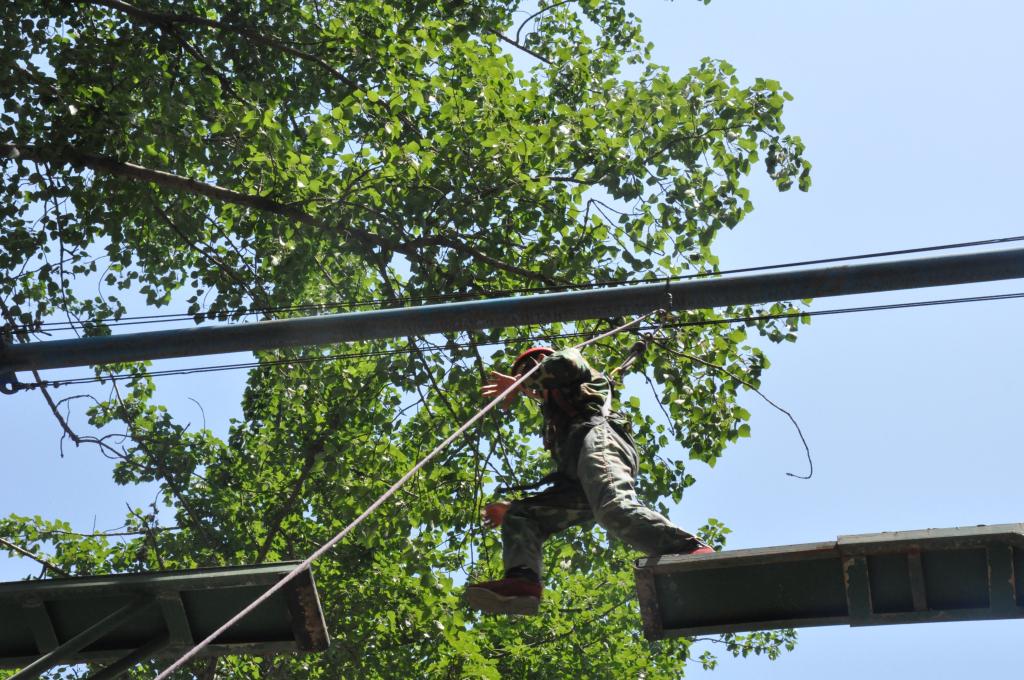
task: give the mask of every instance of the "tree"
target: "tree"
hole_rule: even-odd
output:
[[[776,81],[760,78],[745,86],[727,62],[706,58],[678,78],[650,60],[650,47],[623,1],[542,2],[528,12],[512,0],[316,2],[13,0],[2,9],[0,151],[3,176],[0,300],[7,335],[29,342],[59,318],[85,334],[110,334],[137,294],[155,309],[186,300],[195,323],[283,316],[354,305],[400,306],[415,301],[717,271],[711,242],[753,209],[743,180],[760,160],[780,190],[810,186],[800,138],[785,134],[781,117],[788,95]],[[478,407],[477,388],[491,362],[505,362],[531,337],[608,329],[608,321],[261,353],[243,395],[244,418],[223,438],[184,425],[154,400],[154,383],[141,365],[96,367],[97,377],[131,371],[134,379],[106,384],[86,412],[95,434],[73,432],[57,405],[84,403],[47,388],[41,390],[68,436],[116,458],[117,484],[159,484],[166,509],[136,509],[127,517],[130,541],[75,536],[66,522],[13,515],[0,522],[0,531],[77,575],[304,558]],[[628,551],[594,531],[574,531],[549,546],[545,616],[524,620],[477,618],[458,604],[462,578],[494,575],[500,560],[494,535],[482,534],[475,518],[493,484],[537,479],[546,464],[534,437],[538,416],[522,405],[511,420],[493,416],[428,469],[315,569],[335,645],[321,656],[222,659],[219,672],[233,677],[260,672],[282,677],[679,677],[688,655],[689,640],[648,644],[639,637]],[[715,462],[729,442],[750,433],[736,394],[757,384],[769,360],[746,341],[748,329],[773,341],[794,340],[797,319],[761,319],[738,326],[717,321],[766,310],[739,308],[682,315],[641,367],[668,419],[641,412],[638,399],[623,399],[645,452],[641,494],[678,501],[692,482],[684,458]],[[724,640],[735,653],[777,653],[793,636],[773,633]],[[592,347],[595,365],[613,365],[635,339],[624,335]],[[204,662],[192,670],[210,678],[214,665]]]

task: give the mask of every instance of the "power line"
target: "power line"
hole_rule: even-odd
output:
[[[120,317],[120,319],[98,322],[94,320],[44,322],[36,326],[23,325],[14,327],[14,331],[32,331],[44,329],[51,331],[75,330],[100,323],[108,327],[134,326],[187,321],[224,320],[229,317],[263,315],[298,312],[316,312],[352,310],[390,306],[408,306],[427,303],[447,302],[504,297],[514,294],[527,294],[591,289],[648,283],[666,283],[712,277],[860,260],[993,245],[1024,241],[1024,235],[861,254],[732,269],[644,279],[623,279],[589,283],[526,287],[394,299],[380,298],[348,302],[314,303],[243,310],[239,308],[215,312],[173,313]]]
[[[328,361],[373,358],[410,354],[419,351],[437,353],[455,349],[469,349],[499,345],[582,338],[593,334],[586,332],[569,332],[565,333],[515,337],[497,341],[449,343],[442,347],[381,349],[358,352],[329,354],[311,357],[303,357],[177,369],[74,378],[65,380],[46,380],[35,383],[21,383],[23,388],[46,387],[57,387],[128,380],[144,377],[161,377],[185,375],[286,365],[301,365]],[[704,319],[638,327],[637,331],[651,331],[657,328],[676,328],[734,324],[749,324],[761,321],[890,310],[1024,298],[1024,292],[921,301],[820,310],[744,316],[719,319]]]

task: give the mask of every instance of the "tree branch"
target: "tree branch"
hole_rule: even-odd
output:
[[[296,219],[307,224],[318,225],[318,220],[299,209],[268,198],[239,192],[160,170],[151,169],[128,162],[123,162],[109,157],[86,153],[67,147],[58,152],[35,145],[2,144],[0,148],[0,155],[9,158],[22,158],[41,163],[67,164],[85,167],[95,171],[139,181],[150,182],[169,189],[202,196],[222,202],[235,204]]]
[[[752,383],[737,375],[723,366],[708,361],[689,353],[672,348],[664,342],[655,339],[656,344],[675,356],[684,357],[707,367],[721,372],[758,394],[763,400],[786,416],[794,426],[802,442],[809,465],[809,472],[806,476],[787,472],[786,475],[800,479],[810,479],[813,475],[814,467],[810,449],[802,430],[795,418],[791,413],[774,402]]]
[[[17,553],[34,560],[50,570],[65,577],[71,577],[70,573],[59,567],[47,560],[3,538],[0,538],[0,544]]]
[[[59,163],[85,167],[94,171],[138,181],[149,182],[168,189],[205,197],[215,201],[233,204],[288,218],[309,226],[328,229],[333,227],[298,207],[263,196],[248,194],[171,173],[117,160],[111,157],[82,152],[70,147],[63,148],[58,151],[31,144],[0,144],[0,157],[19,158],[39,163]],[[373,232],[348,226],[335,225],[342,233],[367,245],[402,254],[413,259],[422,258],[419,249],[422,245],[438,245],[450,248],[498,269],[520,276],[537,279],[536,272],[499,260],[477,249],[447,237],[434,237],[402,243],[381,236]],[[545,277],[541,277],[548,283],[555,283]]]
[[[281,531],[282,525],[292,507],[298,499],[305,484],[313,470],[316,461],[324,452],[324,441],[318,441],[306,449],[302,468],[287,499],[282,503],[270,524],[270,528],[257,554],[256,563],[262,563],[265,559],[267,554],[272,546],[273,542]]]
[[[158,455],[150,455],[150,461],[176,501],[190,521],[192,529],[205,535],[210,546],[223,546],[224,542],[204,520],[201,515],[195,510],[185,494],[186,489],[182,489],[174,478],[172,473]],[[127,426],[133,440],[137,442],[140,447],[149,447],[146,439],[137,435],[134,427],[135,415],[124,401],[115,381],[112,386],[114,396],[120,408],[119,417]]]
[[[495,32],[494,35],[500,40],[526,53],[544,63],[548,65],[553,65],[552,61],[532,49],[526,47],[515,40],[511,39],[499,32]]]
[[[292,46],[275,37],[267,35],[244,25],[205,18],[197,15],[181,13],[172,14],[142,9],[121,0],[76,0],[81,3],[103,6],[123,13],[139,21],[159,26],[167,26],[178,24],[207,27],[237,33],[257,44],[276,48],[298,58],[312,62],[325,69],[334,77],[352,89],[358,88],[358,84],[351,80],[343,73],[321,58]]]
[[[251,286],[229,265],[216,255],[210,245],[206,244],[201,247],[193,240],[188,238],[162,207],[156,206],[157,212],[168,228],[175,233],[184,244],[214,265],[225,275],[245,291],[255,303],[266,308],[271,307],[270,301],[266,298],[263,291],[255,289]]]
[[[556,2],[546,7],[543,7],[533,13],[521,22],[516,32],[516,43],[520,40],[522,30],[530,21],[551,10],[564,5],[569,4],[575,0],[561,0],[560,2]]]
[[[278,38],[241,24],[215,20],[193,14],[179,13],[165,13],[142,9],[121,0],[74,0],[81,3],[103,6],[123,13],[139,21],[153,25],[165,27],[184,25],[207,27],[238,34],[257,44],[275,48],[299,59],[314,63],[351,90],[360,89],[360,84],[319,56],[299,49]],[[418,137],[418,128],[406,113],[399,113],[404,129]],[[384,109],[390,111],[391,98],[383,97],[378,100],[378,104]]]

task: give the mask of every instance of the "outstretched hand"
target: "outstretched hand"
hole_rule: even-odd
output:
[[[493,371],[489,375],[490,382],[484,384],[481,389],[482,396],[487,399],[492,399],[506,390],[517,380],[517,376],[512,376]],[[502,409],[507,409],[511,406],[520,391],[518,389],[512,391],[498,406]]]

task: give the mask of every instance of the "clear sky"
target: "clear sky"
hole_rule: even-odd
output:
[[[708,8],[693,0],[636,0],[630,7],[644,17],[657,60],[681,74],[704,55],[731,61],[745,83],[759,76],[777,78],[795,97],[786,110],[790,133],[802,135],[815,170],[811,192],[777,194],[759,177],[752,179],[756,211],[718,245],[724,269],[1024,234],[1020,213],[1019,116],[1024,107],[1022,83],[1024,8],[1012,2],[858,2],[715,0]],[[750,394],[744,403],[753,414],[753,437],[732,448],[714,470],[693,464],[698,481],[673,513],[674,521],[694,529],[712,515],[733,528],[729,549],[830,540],[841,534],[1024,521],[1018,495],[1024,467],[1020,437],[1024,300],[816,318],[794,345],[768,348],[772,363],[762,390],[796,417],[812,447],[816,472],[809,482],[784,476],[807,468],[800,442],[788,419]],[[976,675],[1009,676],[1018,665],[1023,621],[854,628],[834,627],[801,631],[798,648],[777,661],[725,659],[711,678],[886,678],[909,674],[940,679]],[[116,488],[110,480],[110,465],[95,449],[65,447],[66,457],[58,456],[59,431],[38,393],[0,397],[3,466],[0,517],[12,512],[70,519],[78,530],[113,529],[124,519],[126,501],[137,508],[151,502],[153,490]],[[224,433],[229,417],[237,417],[241,372],[159,379],[160,397],[180,416]],[[817,300],[814,309],[1024,291],[1024,280],[901,293]],[[28,560],[0,558],[0,581],[39,572]],[[196,364],[162,361],[160,368]],[[690,677],[707,675],[694,665]]]
[[[680,74],[704,55],[729,60],[745,83],[758,76],[777,78],[794,96],[785,115],[790,132],[801,135],[814,168],[811,192],[778,194],[757,180],[753,215],[718,243],[723,269],[1024,234],[1020,210],[1019,112],[1024,106],[1023,6],[1009,2],[856,2],[715,0],[708,6],[686,0],[670,3],[647,0],[630,4],[645,20],[647,37],[655,43],[655,58]],[[728,548],[743,548],[830,540],[842,534],[1024,521],[1019,491],[1024,468],[1020,430],[1024,300],[815,318],[796,344],[772,348],[763,391],[796,416],[812,448],[817,471],[810,482],[784,476],[805,469],[799,440],[787,418],[750,395],[753,437],[732,448],[714,470],[694,464],[698,482],[672,516],[683,526],[699,526],[708,515],[718,517],[733,529]],[[778,660],[726,661],[712,674],[692,670],[691,676],[718,678],[814,678],[1010,676],[1018,666],[1024,620],[858,628],[838,627],[802,630],[796,650]],[[814,309],[1024,291],[1024,280],[898,293],[817,300]]]

